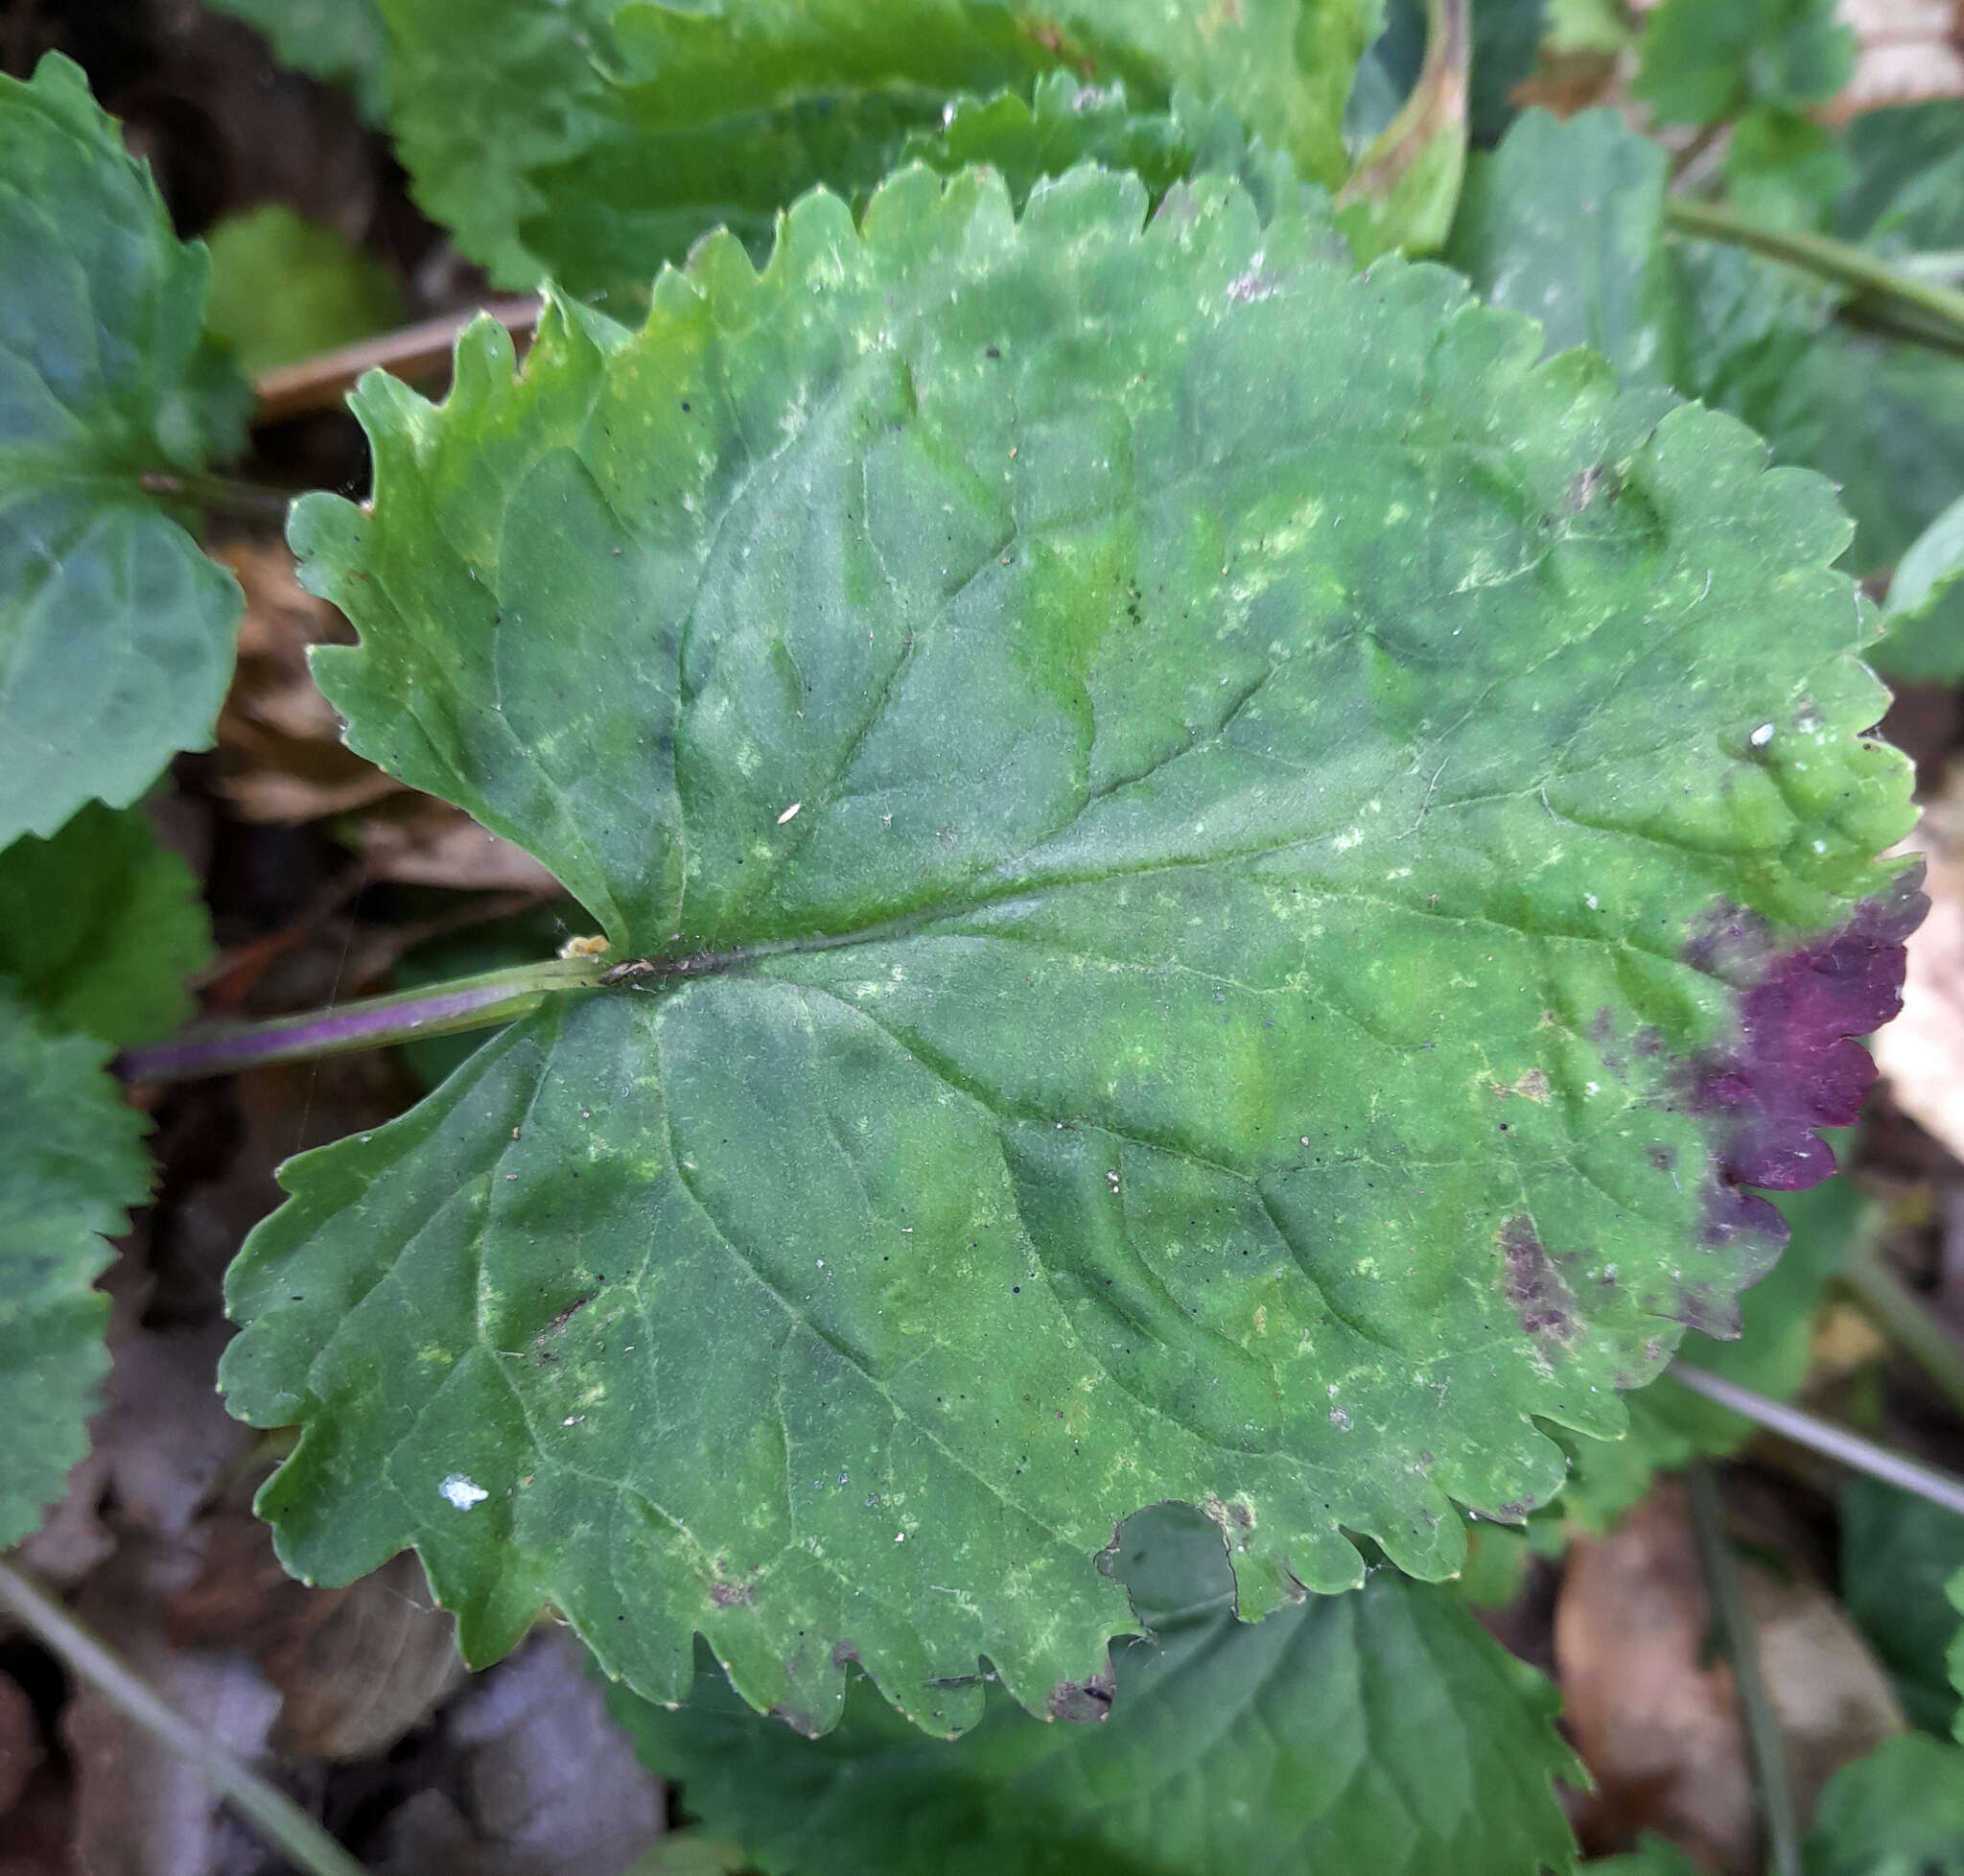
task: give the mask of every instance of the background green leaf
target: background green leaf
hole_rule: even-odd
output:
[[[1964,1876],[1964,1751],[1918,1732],[1887,1739],[1875,1752],[1836,1771],[1822,1793],[1805,1851],[1806,1876]]]
[[[924,1738],[894,1716],[863,1678],[854,1680],[839,1728],[816,1742],[745,1707],[703,1650],[690,1700],[673,1712],[616,1691],[610,1702],[654,1770],[682,1782],[687,1805],[712,1831],[736,1839],[759,1869],[807,1876],[1200,1876],[1367,1870],[1385,1876],[1498,1876],[1574,1867],[1574,1846],[1553,1783],[1583,1775],[1555,1729],[1555,1690],[1494,1643],[1450,1593],[1378,1568],[1349,1595],[1313,1598],[1253,1625],[1238,1622],[1221,1532],[1198,1513],[1168,1507],[1140,1513],[1122,1528],[1113,1563],[1151,1636],[1113,1650],[1114,1690],[1087,1696],[1083,1724],[1038,1722],[994,1689],[983,1723],[953,1746]]]
[[[308,581],[350,612],[363,643],[316,655],[354,747],[534,851],[644,974],[516,1022],[402,1120],[289,1165],[293,1194],[234,1265],[227,1386],[243,1418],[306,1429],[262,1500],[297,1569],[338,1579],[416,1543],[474,1657],[498,1652],[547,1599],[650,1699],[685,1688],[701,1630],[747,1700],[830,1724],[847,1648],[910,1717],[950,1731],[979,1716],[978,1655],[1033,1709],[1092,1672],[1123,1606],[1091,1562],[1119,1518],[1162,1499],[1211,1506],[1230,1537],[1244,1615],[1360,1580],[1355,1532],[1416,1575],[1450,1575],[1464,1548],[1456,1504],[1516,1520],[1559,1485],[1565,1461],[1533,1418],[1607,1438],[1687,1324],[1720,1333],[1780,1240],[1779,1217],[1742,1184],[1805,1184],[1833,1166],[1812,1125],[1848,1117],[1869,1070],[1852,1043],[1885,1013],[1909,907],[1873,856],[1909,819],[1903,761],[1864,739],[1882,693],[1853,656],[1845,525],[1818,479],[1764,471],[1759,442],[1728,419],[1618,391],[1586,357],[1538,367],[1539,335],[1434,269],[1333,265],[1324,223],[1270,223],[1223,182],[1175,190],[1148,224],[1139,182],[1085,169],[1035,190],[1019,225],[996,178],[903,174],[853,223],[833,198],[801,203],[761,278],[730,237],[665,282],[643,333],[556,307],[518,379],[498,329],[473,328],[441,410],[375,377],[357,400],[377,452],[374,513],[319,497],[294,516]]]
[[[303,219],[282,204],[266,204],[222,222],[207,237],[212,271],[206,322],[210,330],[233,344],[242,369],[251,376],[363,339],[405,322],[407,310],[401,288],[389,270],[327,228]]]
[[[26,835],[0,854],[0,975],[29,1006],[54,1021],[119,1044],[160,1038],[180,1025],[193,1011],[185,982],[211,955],[209,926],[193,875],[180,857],[161,846],[143,809],[111,810],[92,803],[48,841]]]
[[[1964,495],[1958,496],[1906,551],[1890,583],[1884,617],[1888,634],[1877,650],[1877,663],[1890,675],[1912,681],[1954,683],[1964,680]]]
[[[216,10],[244,19],[265,35],[281,62],[327,82],[346,84],[353,92],[363,118],[379,125],[386,115],[388,97],[386,64],[387,35],[377,0],[207,0]]]
[[[1950,1735],[1959,1695],[1947,1671],[1944,1654],[1956,1629],[1956,1616],[1946,1593],[1948,1582],[1964,1566],[1964,1518],[1870,1480],[1852,1480],[1839,1492],[1841,1599],[1895,1681],[1906,1717],[1925,1731]]]
[[[664,261],[678,261],[707,229],[727,224],[762,255],[779,210],[819,180],[850,196],[876,184],[909,133],[931,132],[954,97],[1007,89],[1026,97],[1042,75],[1061,68],[1079,81],[1123,81],[1137,108],[1163,111],[1178,87],[1232,106],[1254,133],[1326,183],[1345,168],[1338,126],[1356,63],[1376,23],[1377,0],[1241,0],[1228,9],[1163,8],[1150,0],[1070,0],[1040,16],[1001,0],[914,0],[870,12],[856,0],[729,0],[704,11],[659,7],[643,0],[381,0],[392,35],[393,129],[426,211],[456,231],[460,246],[506,286],[533,286],[547,271],[577,294],[609,293],[636,305]]]
[[[109,1301],[91,1286],[111,1256],[105,1239],[127,1229],[128,1210],[149,1194],[149,1167],[139,1141],[145,1125],[102,1068],[109,1051],[102,1042],[58,1030],[33,1013],[0,983],[0,1416],[8,1434],[0,1449],[0,1551],[29,1535],[86,1447],[85,1422],[109,1362],[103,1345]]]
[[[207,262],[202,248],[176,242],[148,170],[129,157],[74,64],[51,53],[27,84],[0,76],[0,326],[9,338],[0,359],[0,849],[24,832],[50,835],[92,797],[121,807],[140,797],[174,752],[206,743],[229,675],[240,603],[237,586],[139,486],[144,471],[192,471],[240,439],[246,391],[200,345]]]
[[[1755,106],[1794,106],[1832,98],[1847,82],[1854,68],[1855,37],[1851,29],[1836,20],[1835,0],[1666,0],[1648,15],[1639,47],[1641,69],[1633,87],[1661,123],[1703,126],[1729,119]]]
[[[1680,313],[1675,280],[1661,242],[1667,161],[1661,147],[1630,130],[1614,110],[1589,110],[1564,122],[1538,108],[1521,114],[1494,152],[1473,154],[1443,258],[1465,273],[1484,299],[1540,320],[1552,354],[1585,344],[1608,359],[1625,383],[1666,385],[1673,373]]]

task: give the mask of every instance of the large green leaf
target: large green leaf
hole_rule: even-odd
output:
[[[207,264],[202,248],[177,243],[147,169],[129,157],[73,63],[49,54],[28,84],[0,76],[0,848],[25,831],[49,835],[92,797],[121,807],[139,797],[174,752],[206,743],[229,674],[240,599],[235,584],[140,487],[144,472],[194,470],[239,436],[242,387],[200,343]]]
[[[1078,1724],[1044,1724],[992,1688],[984,1721],[955,1745],[921,1737],[855,1676],[839,1728],[815,1742],[742,1704],[705,1650],[689,1702],[671,1711],[616,1692],[611,1704],[656,1772],[682,1782],[684,1803],[712,1832],[736,1839],[758,1869],[813,1876],[1196,1876],[1368,1871],[1375,1876],[1508,1876],[1574,1867],[1574,1844],[1552,1783],[1585,1776],[1555,1730],[1555,1691],[1494,1642],[1451,1593],[1377,1568],[1354,1593],[1316,1599],[1252,1625],[1237,1621],[1221,1531],[1195,1513],[1142,1513],[1122,1530],[1113,1565],[1151,1636],[1113,1650],[1111,1686],[1085,1693]]]
[[[107,1045],[45,1024],[0,983],[0,1420],[8,1431],[0,1449],[0,1550],[29,1535],[86,1447],[85,1422],[109,1362],[102,1339],[108,1314],[108,1300],[90,1287],[110,1257],[105,1238],[126,1229],[128,1208],[147,1197],[149,1169],[139,1142],[143,1124],[103,1070]]]
[[[1811,1364],[1813,1335],[1822,1301],[1869,1203],[1853,1179],[1836,1178],[1810,1191],[1784,1194],[1777,1201],[1790,1236],[1778,1267],[1741,1299],[1741,1332],[1736,1340],[1718,1340],[1694,1330],[1687,1333],[1678,1352],[1689,1362],[1775,1399],[1790,1399],[1801,1391]],[[1753,1423],[1687,1388],[1669,1371],[1654,1386],[1630,1398],[1628,1434],[1616,1443],[1564,1434],[1573,1464],[1558,1508],[1559,1516],[1543,1522],[1602,1531],[1645,1495],[1659,1471],[1678,1468],[1694,1457],[1728,1454],[1743,1446],[1758,1430]]]
[[[377,0],[207,0],[207,4],[246,21],[262,32],[282,62],[328,82],[347,84],[353,91],[362,115],[372,123],[380,123],[386,113],[388,99],[386,65],[387,35]]]
[[[381,0],[392,35],[393,127],[422,204],[505,285],[531,286],[548,270],[576,293],[639,291],[710,227],[728,224],[761,253],[779,210],[817,180],[852,194],[874,185],[907,134],[933,129],[956,94],[1030,89],[1046,71],[1125,82],[1139,108],[1162,109],[1181,84],[1235,106],[1252,130],[1325,182],[1344,173],[1340,120],[1354,68],[1375,22],[1378,0],[1233,0],[1233,4],[1170,8],[1150,0],[1066,0],[1040,12],[1017,0],[907,0],[873,10],[854,0],[726,0],[688,8],[642,0]]]
[[[56,1022],[122,1044],[168,1035],[192,1014],[186,980],[210,955],[209,927],[194,878],[182,859],[160,845],[143,809],[114,811],[91,804],[48,841],[26,835],[0,854],[0,973],[30,1006]]]
[[[1331,264],[1322,224],[1261,223],[1231,184],[1178,188],[1147,226],[1141,183],[1085,169],[1035,191],[1019,224],[998,178],[911,171],[874,199],[861,232],[833,198],[804,200],[761,278],[730,237],[663,282],[643,334],[555,305],[520,380],[495,328],[471,329],[445,407],[371,377],[358,398],[378,463],[374,513],[312,497],[292,526],[312,584],[348,608],[363,643],[316,657],[354,747],[533,850],[611,936],[621,981],[517,1021],[399,1122],[289,1165],[293,1196],[234,1265],[227,1386],[243,1418],[305,1432],[262,1500],[295,1568],[341,1578],[414,1542],[476,1657],[507,1646],[547,1599],[648,1697],[686,1688],[700,1629],[748,1699],[829,1723],[849,1653],[910,1714],[972,1721],[980,1653],[1027,1706],[1091,1673],[1124,1603],[1091,1562],[1120,1517],[1161,1499],[1209,1505],[1231,1538],[1244,1615],[1360,1581],[1357,1532],[1415,1575],[1450,1574],[1464,1549],[1455,1503],[1515,1518],[1559,1485],[1564,1458],[1531,1418],[1608,1437],[1687,1324],[1722,1332],[1780,1240],[1778,1214],[1742,1185],[1804,1186],[1833,1167],[1813,1126],[1849,1119],[1872,1070],[1853,1042],[1891,1011],[1915,900],[1873,857],[1910,819],[1903,759],[1865,739],[1882,693],[1852,653],[1863,611],[1833,561],[1848,532],[1823,482],[1777,471],[1735,422],[1615,387],[1581,354],[1538,367],[1539,335],[1438,269]]]
[[[1836,1771],[1822,1793],[1805,1852],[1806,1876],[1964,1876],[1964,1750],[1918,1732],[1886,1739],[1875,1752]]]

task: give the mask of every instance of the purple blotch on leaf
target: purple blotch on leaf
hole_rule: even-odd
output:
[[[1498,1235],[1506,1265],[1507,1293],[1524,1332],[1566,1337],[1573,1325],[1574,1298],[1556,1266],[1540,1240],[1532,1220],[1524,1214],[1507,1219]]]
[[[1692,938],[1684,961],[1729,977],[1757,951],[1756,967],[1742,983],[1738,1036],[1729,1047],[1694,1058],[1689,1067],[1689,1110],[1724,1121],[1708,1220],[1708,1238],[1718,1243],[1748,1230],[1784,1242],[1786,1227],[1771,1204],[1739,1188],[1801,1191],[1835,1173],[1835,1157],[1817,1130],[1853,1124],[1877,1070],[1859,1041],[1899,1012],[1906,962],[1905,942],[1929,909],[1919,866],[1900,875],[1889,892],[1864,903],[1843,927],[1822,940],[1782,953],[1766,950],[1763,926],[1748,914],[1724,914]]]

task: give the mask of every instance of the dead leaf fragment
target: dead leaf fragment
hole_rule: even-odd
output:
[[[198,1577],[171,1605],[166,1630],[175,1646],[197,1650],[237,1649],[250,1655],[281,1695],[282,1704],[270,1744],[281,1758],[358,1759],[385,1752],[433,1711],[465,1677],[450,1618],[437,1608],[414,1555],[403,1553],[370,1575],[339,1589],[310,1589],[288,1576],[272,1551],[269,1529],[243,1505],[223,1508],[205,1522],[203,1559]]]
[[[521,849],[480,828],[458,809],[406,787],[344,745],[339,717],[314,681],[307,655],[314,645],[353,645],[356,634],[340,611],[300,587],[292,554],[279,544],[233,541],[216,552],[238,578],[246,601],[234,681],[219,721],[220,790],[246,820],[289,823],[345,816],[337,831],[367,862],[367,879],[464,889],[513,889],[553,896],[563,891],[548,871]]]
[[[1710,1613],[1681,1483],[1667,1480],[1606,1538],[1578,1540],[1571,1551],[1555,1619],[1555,1647],[1567,1719],[1600,1789],[1586,1801],[1578,1828],[1586,1847],[1598,1854],[1630,1849],[1641,1830],[1655,1830],[1681,1844],[1704,1869],[1745,1876],[1761,1867],[1760,1826],[1730,1667],[1710,1649]],[[1805,1818],[1831,1773],[1906,1725],[1888,1680],[1833,1597],[1796,1562],[1778,1577],[1742,1554],[1742,1575],[1758,1633],[1762,1671],[1785,1735],[1798,1803]]]
[[[507,1662],[477,1678],[445,1711],[440,1723],[457,1761],[450,1790],[421,1791],[393,1815],[386,1831],[385,1855],[372,1861],[385,1876],[421,1876],[437,1869],[449,1876],[621,1876],[662,1833],[665,1810],[664,1788],[636,1757],[630,1743],[606,1713],[601,1688],[585,1665],[583,1651],[566,1634],[538,1633]]]
[[[23,1794],[30,1777],[46,1757],[39,1725],[31,1700],[12,1677],[0,1674],[0,1820],[4,1818]]]
[[[1876,1033],[1871,1048],[1897,1106],[1959,1158],[1964,1158],[1964,804],[1953,789],[1949,791],[1929,806],[1916,831],[1895,852],[1922,854],[1928,867],[1924,887],[1930,900],[1930,912],[1909,939],[1901,1016]]]

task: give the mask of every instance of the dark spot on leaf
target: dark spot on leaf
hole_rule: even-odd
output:
[[[773,1715],[799,1733],[807,1738],[817,1738],[823,1729],[821,1724],[810,1716],[783,1704],[773,1707]]]
[[[1741,986],[1763,968],[1774,950],[1769,926],[1764,918],[1728,902],[1720,902],[1695,926],[1680,955],[1688,966]]]
[[[1564,1340],[1573,1329],[1573,1297],[1539,1237],[1531,1219],[1524,1214],[1507,1220],[1498,1235],[1506,1263],[1507,1293],[1524,1331],[1532,1334],[1552,1334]]]
[[[855,1643],[849,1639],[842,1639],[833,1648],[830,1658],[832,1667],[837,1670],[842,1670],[849,1664],[855,1664],[861,1659]]]
[[[1110,1713],[1115,1684],[1108,1672],[1082,1682],[1063,1681],[1051,1693],[1047,1705],[1050,1718],[1079,1724],[1094,1724],[1104,1721]]]
[[[754,1600],[754,1588],[750,1583],[718,1582],[710,1586],[710,1600],[718,1609],[751,1606]]]
[[[1751,981],[1742,986],[1738,1035],[1730,1047],[1702,1054],[1689,1065],[1686,1105],[1691,1112],[1721,1120],[1721,1142],[1707,1193],[1707,1240],[1726,1243],[1744,1231],[1767,1233],[1775,1246],[1785,1241],[1785,1226],[1772,1205],[1739,1188],[1789,1191],[1810,1188],[1835,1171],[1834,1155],[1816,1130],[1853,1124],[1877,1071],[1859,1040],[1898,1013],[1905,972],[1905,942],[1928,911],[1920,866],[1900,875],[1891,891],[1862,904],[1843,929],[1819,942],[1764,958]],[[1710,931],[1695,935],[1685,954],[1714,955]],[[1727,932],[1746,934],[1734,945],[1750,943],[1750,929],[1742,916],[1726,920]]]

